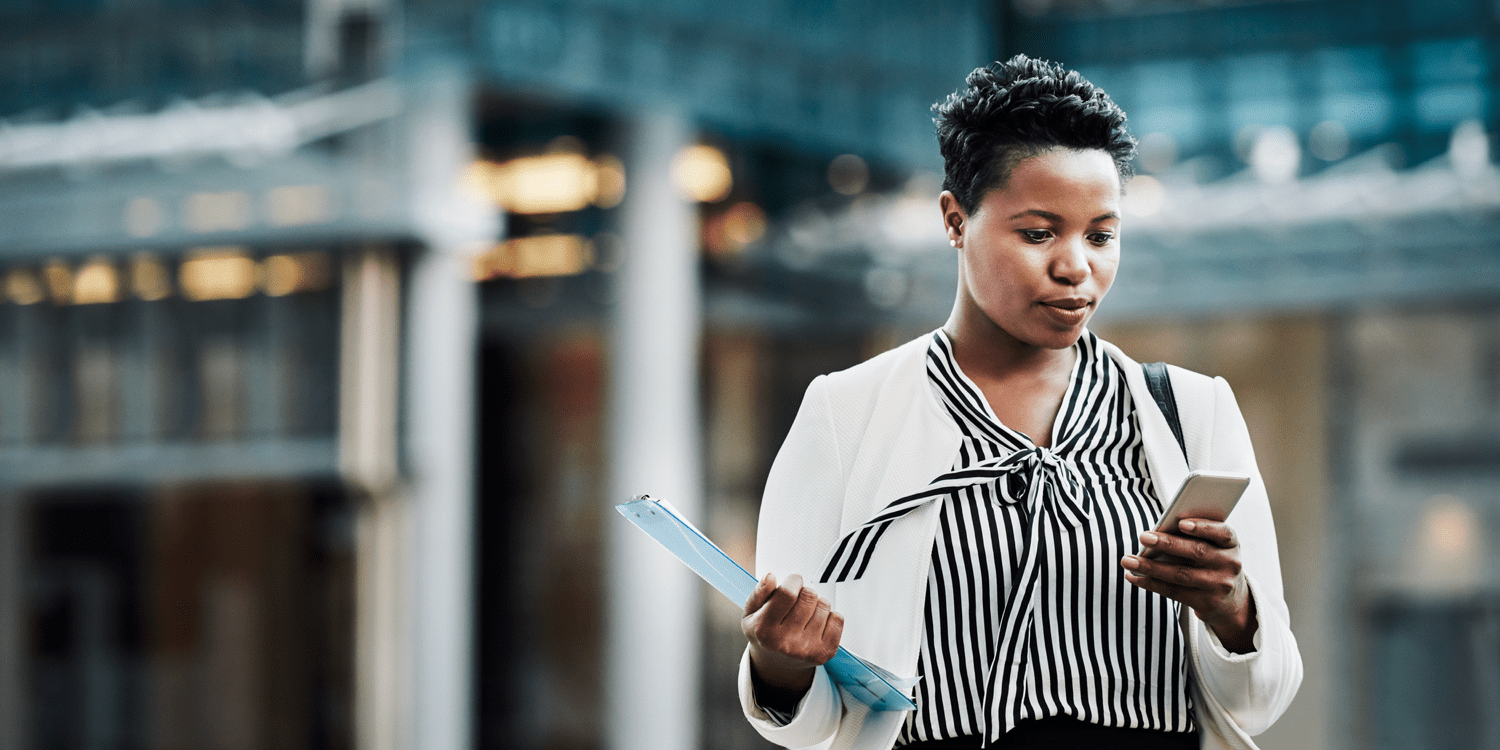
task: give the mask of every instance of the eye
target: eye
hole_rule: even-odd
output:
[[[1034,244],[1039,244],[1047,241],[1051,236],[1051,232],[1047,230],[1029,229],[1019,230],[1019,232],[1027,242]]]
[[[1088,235],[1088,240],[1097,247],[1104,247],[1111,243],[1116,236],[1110,232],[1098,232]]]

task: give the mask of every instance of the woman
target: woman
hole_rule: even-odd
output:
[[[1139,365],[1085,328],[1114,279],[1120,251],[1120,198],[1135,148],[1122,111],[1090,82],[1053,64],[1021,57],[972,72],[965,87],[935,108],[946,177],[939,203],[948,240],[958,250],[959,278],[953,313],[941,329],[848,370],[815,379],[772,469],[762,504],[757,554],[762,581],[746,605],[742,626],[749,640],[739,686],[747,717],[765,737],[788,748],[819,745],[866,750],[999,747],[1245,748],[1287,708],[1301,680],[1301,662],[1288,624],[1270,510],[1242,418],[1226,382],[1173,368],[1172,379],[1186,442],[1181,448],[1148,391]],[[1227,523],[1192,518],[1171,535],[1148,532],[1190,466],[1251,475],[1252,483]],[[820,667],[840,645],[900,675],[919,675],[915,711],[875,712],[841,694]]]

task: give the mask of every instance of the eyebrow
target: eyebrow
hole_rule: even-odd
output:
[[[1035,216],[1059,223],[1064,220],[1060,215],[1050,212],[1038,209],[1031,209],[1016,214],[1009,217],[1009,220],[1013,220],[1027,216]],[[1118,213],[1111,211],[1091,219],[1090,223],[1096,223],[1107,220],[1120,218]]]

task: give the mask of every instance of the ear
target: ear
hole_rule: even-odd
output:
[[[950,191],[944,190],[940,195],[939,200],[946,236],[951,246],[961,249],[964,243],[964,232],[967,225],[967,214],[960,205],[958,200]]]

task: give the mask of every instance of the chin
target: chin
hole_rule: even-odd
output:
[[[1082,336],[1086,329],[1087,321],[1075,328],[1060,330],[1051,329],[1040,333],[1032,344],[1043,348],[1059,350],[1069,348],[1075,345]]]
[[[1042,349],[1057,350],[1067,349],[1075,345],[1082,335],[1083,327],[1078,329],[1065,332],[1057,332],[1053,331],[1039,332],[1035,335],[1027,336],[1021,339],[1025,344]]]
[[[1064,338],[1060,337],[1055,339],[1051,342],[1041,345],[1047,348],[1057,350],[1063,350],[1073,347],[1081,337],[1082,329]]]

